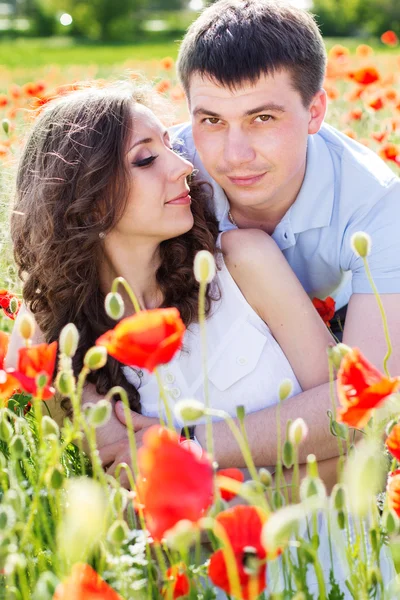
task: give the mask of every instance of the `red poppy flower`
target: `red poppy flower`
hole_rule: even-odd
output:
[[[5,289],[0,289],[0,306],[3,310],[6,315],[13,320],[14,320],[18,313],[19,309],[21,305],[21,301],[19,300],[12,294]],[[10,309],[10,303],[14,297],[17,301],[17,310],[13,313]]]
[[[361,353],[359,349],[353,348],[342,359],[337,379],[337,388],[339,400],[342,408],[338,409],[337,416],[338,421],[345,423],[350,427],[361,428],[365,426],[371,415],[371,411],[379,406],[388,396],[396,391],[400,385],[400,378],[388,378],[378,371]]]
[[[36,378],[40,375],[46,375],[46,384],[41,393],[42,400],[47,400],[53,396],[55,391],[50,385],[53,375],[55,366],[57,351],[57,342],[54,342],[49,345],[45,343],[29,347],[19,349],[18,365],[16,370],[12,369],[7,370],[19,381],[21,386],[25,391],[35,396],[38,392]]]
[[[356,82],[364,86],[374,83],[380,79],[380,75],[378,71],[373,65],[369,67],[365,67],[353,72],[349,72],[349,77]]]
[[[213,501],[213,468],[206,454],[199,458],[180,444],[178,435],[174,432],[158,426],[153,426],[143,435],[143,444],[138,452],[138,459],[139,475],[137,483],[137,508],[143,512],[149,532],[156,541],[162,539],[166,531],[175,526],[180,520],[185,519],[196,522],[202,517]]]
[[[382,43],[383,43],[389,46],[396,46],[398,43],[398,38],[395,32],[391,30],[388,30],[382,34],[380,40],[381,38]]]
[[[170,57],[165,57],[160,61],[161,67],[165,70],[172,70],[172,69],[174,65],[174,60]]]
[[[400,469],[398,469],[388,474],[387,487],[386,489],[389,508],[395,511],[400,518]]]
[[[11,397],[20,387],[19,382],[13,375],[4,370],[0,370],[0,407],[4,407],[8,405],[8,401]]]
[[[225,469],[218,470],[217,475],[217,484],[220,490],[221,496],[225,501],[229,501],[236,497],[236,494],[223,488],[223,484],[219,481],[218,477],[221,476],[233,479],[241,483],[244,481],[244,476],[243,472],[239,469],[235,468],[229,468]]]
[[[333,60],[342,59],[349,56],[350,52],[348,48],[344,46],[339,44],[335,44],[329,51],[328,53],[328,57]]]
[[[159,365],[169,362],[182,344],[185,327],[176,308],[167,308],[142,311],[130,317],[121,320],[114,328],[98,338],[95,344],[105,346],[109,354],[124,364],[146,369],[151,372]]]
[[[374,51],[372,47],[366,44],[361,44],[356,47],[356,52],[355,50],[356,56],[357,56],[361,58],[365,58],[370,56],[374,54]]]
[[[372,132],[371,134],[372,140],[373,138],[376,142],[381,143],[388,137],[388,131],[380,131],[378,132]]]
[[[0,108],[3,108],[8,105],[9,101],[7,95],[3,94],[0,94]]]
[[[71,575],[63,582],[58,585],[52,600],[122,600],[122,597],[114,590],[87,564],[77,563],[72,568]]]
[[[397,144],[389,143],[381,147],[379,151],[379,156],[385,160],[394,162],[400,167],[400,148]]]
[[[324,300],[315,297],[312,299],[312,303],[327,326],[330,327],[330,320],[335,316],[335,310],[336,306],[335,301],[332,297],[329,296]]]
[[[376,111],[383,109],[385,106],[385,102],[384,98],[380,95],[379,94],[369,99],[366,103],[367,106]]]
[[[266,587],[266,563],[267,553],[261,542],[261,536],[262,528],[266,520],[266,515],[259,509],[253,506],[239,505],[218,514],[216,518],[217,523],[224,529],[235,558],[234,568],[236,569],[241,589],[232,589],[229,579],[226,560],[229,560],[229,554],[222,548],[212,554],[208,570],[209,577],[215,585],[234,597],[239,597],[245,600],[255,600]],[[219,530],[215,529],[216,535]]]
[[[190,582],[186,572],[186,565],[182,562],[170,566],[166,572],[166,576],[167,582],[163,588],[162,593],[163,597],[169,600],[173,600],[188,595],[190,590]]]
[[[389,435],[386,440],[386,445],[389,451],[396,459],[400,461],[400,423],[397,423],[391,430]]]
[[[155,85],[155,90],[159,93],[161,94],[164,93],[169,90],[171,86],[171,82],[167,79],[164,79],[160,81]]]
[[[0,369],[4,369],[4,363],[5,357],[7,353],[9,342],[9,334],[3,331],[0,331]]]
[[[348,117],[349,120],[361,120],[362,116],[363,116],[363,112],[361,108],[357,107],[358,108],[355,108],[349,112]]]

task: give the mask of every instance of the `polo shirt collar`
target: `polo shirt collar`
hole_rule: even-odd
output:
[[[335,186],[334,167],[331,155],[323,136],[319,134],[308,135],[306,171],[301,189],[294,203],[290,208],[283,219],[288,218],[293,234],[316,228],[326,227],[330,225],[334,203]]]

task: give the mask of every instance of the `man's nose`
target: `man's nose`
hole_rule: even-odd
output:
[[[244,131],[240,129],[230,129],[227,134],[224,141],[224,158],[227,163],[235,167],[245,163],[250,162],[255,159],[255,154],[249,135]]]

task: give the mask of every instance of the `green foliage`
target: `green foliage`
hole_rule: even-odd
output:
[[[312,11],[316,16],[323,35],[332,36],[364,35],[372,35],[379,36],[385,31],[389,29],[393,30],[400,34],[400,2],[397,0],[313,0],[312,7]]]

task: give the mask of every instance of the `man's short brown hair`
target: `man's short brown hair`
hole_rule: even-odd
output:
[[[206,9],[190,27],[181,44],[177,65],[178,73],[185,92],[189,96],[191,76],[196,73],[208,77],[224,86],[234,89],[247,82],[255,83],[262,74],[271,74],[282,69],[287,69],[291,74],[294,87],[300,94],[304,105],[308,107],[313,97],[322,87],[326,63],[326,53],[321,34],[312,16],[306,11],[272,0],[219,0]]]

